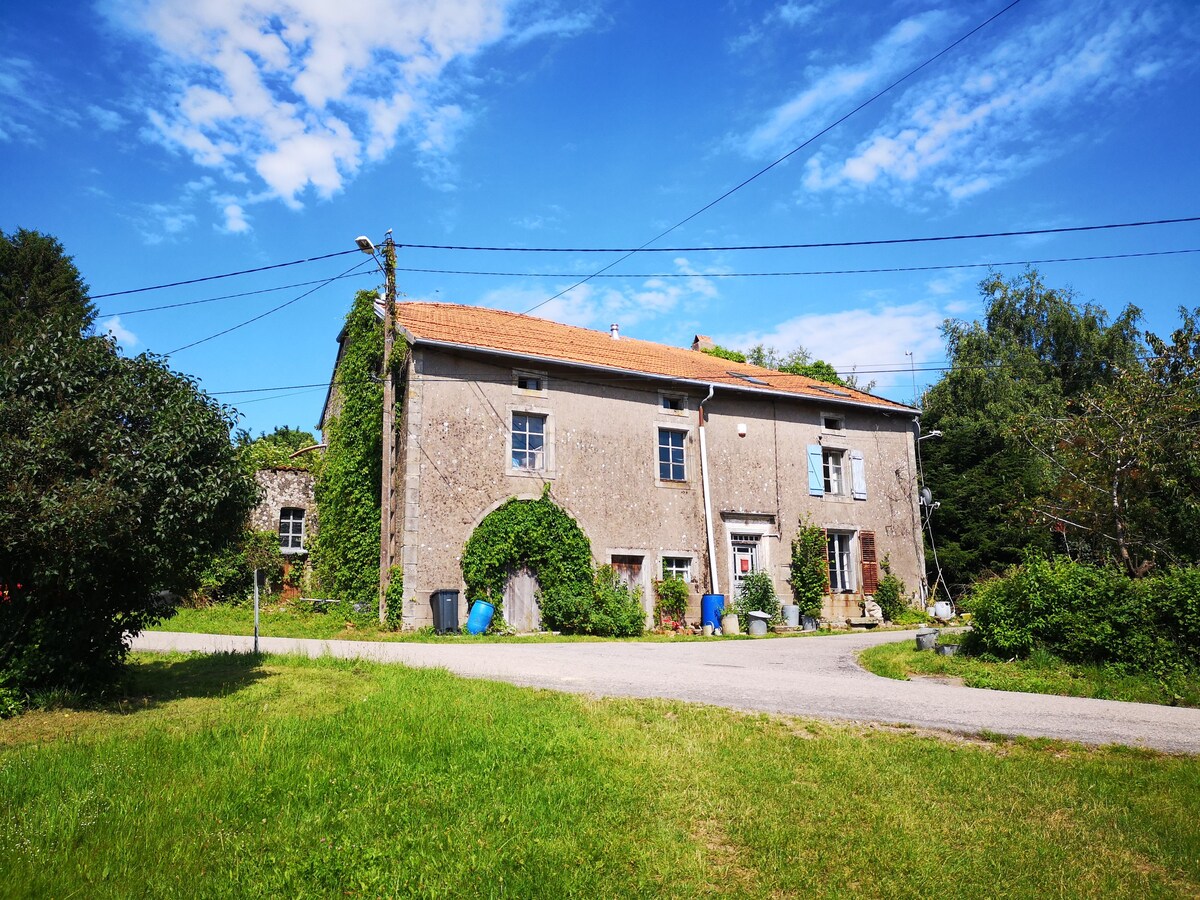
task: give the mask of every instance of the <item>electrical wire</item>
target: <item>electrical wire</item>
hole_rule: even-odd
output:
[[[364,260],[337,276],[333,276],[307,291],[288,301],[240,323],[184,345],[168,352],[168,356],[199,345],[237,330],[285,308],[312,294],[323,287],[361,267],[371,260]]]
[[[345,250],[304,259],[270,265],[244,270],[216,275],[207,276],[175,282],[100,294],[91,295],[90,299],[95,300],[182,286],[250,274],[332,258],[358,252],[358,250]]]
[[[645,245],[635,248],[500,247],[496,246],[441,245],[404,243],[396,246],[408,249],[527,253],[624,253],[630,255],[641,252],[652,253],[677,253],[763,251],[804,249],[825,249],[972,240],[1011,237],[1039,236],[1200,222],[1200,215],[1128,222],[1063,227],[916,237],[785,244],[674,247],[664,248]]]
[[[369,272],[359,272],[337,276],[332,279],[316,280],[261,289],[184,302],[113,312],[102,313],[106,316],[124,316],[186,307],[205,304],[222,300],[240,298],[308,286],[316,284],[322,285],[338,279],[361,277],[365,275],[374,274]]]
[[[898,273],[1045,264],[1055,263],[1125,259],[1200,253],[1200,248],[1086,256],[939,265],[882,267],[859,269],[753,272],[711,272],[599,273],[594,278],[627,278],[640,279],[663,278],[730,278],[820,276]],[[512,272],[415,268],[397,268],[398,272],[425,274],[544,278],[567,278],[578,277],[578,273]]]
[[[563,290],[525,311],[532,312],[584,284],[599,274],[605,272],[699,216],[733,194],[740,190],[783,162],[900,85],[1019,4],[1022,0],[1013,1],[943,49],[848,112],[779,158],[707,204],[631,251],[603,267],[596,273]]]

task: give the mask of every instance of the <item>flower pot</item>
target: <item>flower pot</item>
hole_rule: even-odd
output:
[[[816,617],[808,615],[804,615],[802,618],[802,630],[806,632],[817,631],[819,624],[819,619]]]
[[[721,620],[721,624],[722,630],[725,635],[740,635],[740,628],[738,615],[731,613],[723,616]]]

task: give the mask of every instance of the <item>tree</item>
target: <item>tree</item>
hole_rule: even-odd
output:
[[[77,272],[54,239],[20,231],[17,241],[7,240],[0,279],[7,292],[23,284],[31,289],[16,304],[8,292],[0,311],[4,347],[0,360],[0,552],[0,690],[22,693],[49,686],[87,688],[114,672],[127,650],[126,637],[171,612],[155,592],[182,593],[194,586],[201,563],[239,536],[257,491],[229,442],[232,413],[198,390],[192,379],[169,370],[162,360],[145,354],[131,359],[120,356],[112,339],[86,335],[95,314]],[[42,319],[33,312],[47,290],[55,293],[51,313]]]
[[[96,315],[95,307],[88,298],[88,287],[56,238],[33,231],[19,229],[9,236],[0,231],[0,322],[5,326],[0,332],[0,349],[28,334],[61,332],[79,335],[89,333]]]
[[[1181,308],[1182,323],[1169,343],[1148,332],[1149,357],[1124,365],[1110,382],[1099,383],[1068,401],[1064,416],[1022,419],[1027,441],[1046,461],[1051,474],[1045,492],[1030,506],[1056,529],[1073,555],[1103,562],[1115,559],[1130,576],[1145,576],[1160,557],[1172,563],[1195,562],[1200,556],[1194,538],[1200,523],[1200,371],[1199,308],[1192,312]]]
[[[847,379],[841,378],[832,366],[823,360],[813,360],[811,354],[806,348],[799,347],[783,355],[773,347],[764,345],[760,343],[743,353],[725,348],[718,345],[710,348],[703,348],[703,352],[737,362],[743,362],[791,374],[800,375],[819,381],[840,386],[848,386],[859,390],[870,391],[874,385],[874,380],[865,386],[860,386],[853,374]]]
[[[1051,552],[1056,536],[1044,520],[1030,513],[1032,501],[1042,496],[1052,475],[1048,460],[1031,446],[1019,427],[1026,417],[1054,417],[1066,414],[1068,401],[1099,385],[1110,384],[1119,372],[1135,364],[1143,347],[1136,327],[1141,311],[1129,305],[1109,324],[1106,311],[1091,304],[1078,305],[1072,292],[1046,287],[1035,269],[1007,281],[993,273],[979,284],[985,303],[985,319],[971,323],[949,320],[942,326],[951,367],[923,398],[923,428],[943,432],[943,438],[920,444],[926,484],[940,503],[935,522],[942,571],[951,588],[963,588],[989,572],[999,572],[1018,562],[1027,551]]]
[[[314,452],[292,457],[296,451],[313,447],[319,443],[311,432],[286,426],[276,427],[271,433],[261,433],[258,438],[251,439],[248,431],[239,428],[234,442],[243,461],[252,471],[263,468],[286,468],[312,470],[317,466],[320,456]]]

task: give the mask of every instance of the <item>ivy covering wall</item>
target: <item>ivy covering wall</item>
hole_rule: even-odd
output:
[[[373,610],[377,608],[379,584],[383,386],[378,379],[383,359],[383,328],[374,311],[375,291],[359,291],[346,318],[342,355],[335,374],[334,390],[341,403],[335,414],[325,420],[323,432],[327,446],[323,466],[314,487],[321,527],[315,552],[317,574],[325,591],[335,598]]]
[[[591,594],[593,574],[590,542],[575,521],[551,499],[547,489],[538,500],[511,499],[486,516],[467,541],[461,561],[468,602],[483,598],[497,607],[494,621],[501,620],[503,592],[509,573],[524,566],[536,577],[544,598]]]

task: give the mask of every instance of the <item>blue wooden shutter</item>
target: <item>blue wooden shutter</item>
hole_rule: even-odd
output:
[[[852,484],[852,495],[855,500],[867,500],[867,492],[864,457],[861,450],[850,450],[849,455],[851,464]]]
[[[820,445],[807,445],[809,492],[811,496],[824,496],[824,482],[822,466],[822,449]]]

